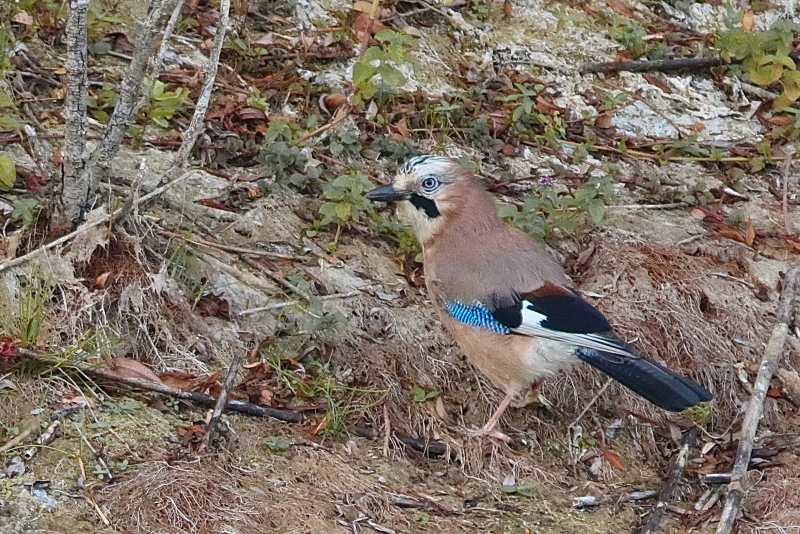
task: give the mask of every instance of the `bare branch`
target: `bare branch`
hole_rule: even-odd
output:
[[[65,65],[67,81],[64,110],[66,130],[62,153],[62,174],[60,182],[60,193],[56,200],[52,223],[59,228],[70,228],[79,218],[87,202],[89,191],[89,184],[84,172],[86,156],[87,110],[86,98],[88,85],[87,74],[88,59],[87,52],[87,36],[89,0],[71,0],[69,14],[65,31],[67,51]]]
[[[120,147],[125,133],[134,117],[133,113],[137,107],[137,98],[140,92],[145,71],[157,37],[161,32],[161,21],[168,6],[174,0],[152,0],[145,18],[140,27],[140,35],[133,58],[122,82],[117,103],[100,142],[91,155],[84,174],[88,184],[90,195],[96,191],[100,180],[107,170]]]
[[[42,173],[44,179],[49,182],[54,182],[57,178],[57,171],[53,163],[53,150],[49,143],[38,137],[35,128],[25,124],[24,129],[32,158]]]
[[[172,168],[180,168],[186,163],[196,141],[202,132],[202,127],[209,105],[219,63],[219,59],[223,45],[229,22],[230,0],[221,0],[220,5],[218,22],[208,63],[206,69],[206,74],[201,93],[198,99],[192,119],[184,134],[183,141],[172,163]]]

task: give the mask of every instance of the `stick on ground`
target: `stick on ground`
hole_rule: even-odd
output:
[[[685,434],[679,451],[672,466],[669,477],[660,490],[657,504],[649,514],[648,518],[641,530],[635,531],[639,534],[651,534],[657,530],[664,513],[668,506],[672,498],[674,491],[680,480],[684,469],[687,463],[690,449],[696,441],[700,431],[697,427],[693,427]]]
[[[782,353],[792,318],[792,311],[798,279],[798,271],[791,268],[784,278],[777,320],[778,324],[774,328],[760,365],[758,374],[753,387],[753,393],[747,407],[742,425],[739,442],[724,506],[716,534],[729,534],[732,530],[746,492],[745,481],[759,421],[763,412],[763,405],[772,377],[776,370]]]
[[[177,398],[191,401],[210,406],[216,404],[216,399],[212,396],[197,392],[184,390],[144,379],[123,377],[112,371],[105,369],[97,369],[89,371],[97,376],[132,387],[164,394]],[[265,417],[271,417],[285,422],[300,423],[305,419],[301,413],[289,410],[284,410],[261,406],[246,402],[235,400],[227,400],[226,409],[247,415]]]
[[[231,362],[227,375],[216,402],[212,416],[206,426],[206,431],[199,447],[200,452],[207,450],[212,442],[220,419],[226,405],[229,391],[233,386],[239,370],[244,360],[245,353],[242,351],[236,354]],[[257,343],[251,352],[251,357],[255,357],[255,353],[259,350]]]

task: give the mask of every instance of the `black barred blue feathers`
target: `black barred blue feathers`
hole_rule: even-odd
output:
[[[485,305],[476,300],[471,306],[458,301],[445,303],[445,307],[452,316],[461,322],[469,325],[484,328],[499,334],[510,334],[511,330],[496,319]]]

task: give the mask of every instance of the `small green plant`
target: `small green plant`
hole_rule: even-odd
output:
[[[189,101],[189,92],[186,88],[179,87],[172,91],[167,91],[164,83],[156,80],[151,97],[145,112],[150,121],[162,128],[169,128],[169,122],[175,114],[185,109]],[[148,83],[146,79],[144,83]]]
[[[110,471],[99,463],[93,465],[92,474],[100,480],[104,480],[110,477]]]
[[[498,211],[499,216],[522,230],[538,241],[542,241],[557,228],[566,235],[574,234],[577,225],[587,220],[598,225],[605,213],[605,204],[615,199],[612,180],[607,177],[593,176],[572,192],[559,194],[552,187],[552,179],[543,178],[534,187],[530,195],[525,198],[521,209],[512,204],[500,204]]]
[[[364,193],[374,188],[372,183],[362,172],[356,172],[339,176],[331,182],[327,182],[323,187],[323,193],[326,200],[319,208],[319,212],[322,217],[319,223],[319,227],[323,227],[333,223],[337,225],[336,235],[332,243],[333,248],[337,244],[342,228],[352,221],[358,221],[365,215],[375,213],[372,204],[364,197]],[[310,235],[315,235],[316,230],[312,230]]]
[[[332,156],[337,157],[344,155],[347,156],[357,156],[361,153],[362,147],[358,133],[353,131],[341,131],[330,136],[328,143],[328,149]]]
[[[285,438],[280,436],[270,436],[265,440],[264,447],[271,452],[275,453],[279,452],[283,452],[289,449],[292,443]]]
[[[303,190],[313,183],[319,183],[323,171],[320,165],[309,165],[309,159],[300,147],[296,146],[293,141],[294,137],[294,131],[290,125],[284,121],[271,121],[265,135],[264,146],[259,155],[259,161],[266,167],[273,171],[276,182],[289,184],[299,190]]]
[[[430,400],[434,399],[440,395],[440,391],[427,391],[422,388],[415,386],[412,391],[413,397],[413,402],[420,403],[426,402]]]
[[[318,426],[317,433],[326,437],[336,437],[344,431],[347,419],[354,414],[363,414],[367,410],[381,402],[388,392],[349,387],[339,382],[333,372],[329,361],[321,361],[316,351],[309,352],[298,362],[293,362],[291,358],[283,356],[290,347],[274,344],[265,349],[266,362],[279,384],[279,394],[286,395],[291,394],[313,402],[324,402],[326,409],[325,416]],[[294,336],[290,342],[298,345],[295,350],[307,340],[307,336]]]
[[[502,485],[501,490],[504,494],[517,496],[531,498],[535,497],[539,486],[539,482],[535,481],[511,485]]]
[[[189,294],[197,294],[202,285],[196,273],[197,255],[188,239],[191,239],[191,232],[187,232],[185,236],[187,240],[182,242],[173,249],[170,255],[166,260],[167,270],[168,275],[174,280]]]
[[[10,218],[21,222],[23,226],[28,226],[32,224],[34,220],[34,211],[39,205],[39,201],[33,198],[18,198],[13,200],[12,204],[13,208]]]
[[[704,426],[711,422],[713,415],[713,411],[711,405],[705,402],[684,410],[682,413],[686,418],[700,426]]]
[[[370,149],[380,152],[381,156],[399,163],[403,162],[414,156],[419,155],[419,152],[411,141],[407,139],[395,140],[388,137],[379,137],[374,139],[371,145]]]
[[[269,111],[269,104],[266,98],[262,96],[260,91],[256,88],[248,97],[247,104],[252,107],[264,111]]]
[[[800,31],[800,24],[785,20],[776,20],[767,31],[749,31],[742,26],[743,15],[741,11],[736,9],[733,3],[729,3],[725,15],[722,29],[714,35],[714,46],[720,50],[720,56],[729,63],[733,58],[740,61],[741,65],[730,65],[730,70],[735,74],[743,74],[754,84],[765,86],[778,82],[783,86],[783,91],[773,104],[776,109],[781,110],[789,107],[800,98],[800,74],[793,59],[789,55]]]
[[[19,280],[18,299],[18,324],[21,347],[26,348],[35,344],[40,334],[44,316],[45,305],[52,298],[53,289],[44,279],[40,269],[35,268],[30,275]]]
[[[87,108],[92,117],[103,124],[107,124],[110,118],[110,113],[117,104],[119,95],[112,84],[104,83],[100,90],[90,91],[86,98]]]
[[[617,16],[613,18],[612,26],[608,31],[609,37],[623,46],[631,55],[633,59],[637,59],[647,52],[647,44],[643,39],[648,33],[646,28],[634,21],[626,17]]]
[[[602,98],[601,109],[605,111],[608,111],[619,108],[621,106],[626,102],[628,98],[628,94],[622,91],[618,91],[614,92],[608,91],[603,94]]]
[[[370,100],[377,97],[381,99],[388,96],[399,94],[406,81],[405,75],[398,69],[398,65],[407,64],[414,66],[417,61],[409,51],[414,42],[413,38],[403,33],[388,29],[383,29],[376,33],[375,38],[381,45],[368,47],[361,60],[355,63],[353,69],[352,81],[358,90],[354,97],[355,102]]]
[[[4,156],[0,156],[0,190],[8,190],[12,188],[16,181],[16,168],[11,158]]]

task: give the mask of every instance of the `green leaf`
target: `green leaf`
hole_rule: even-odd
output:
[[[397,69],[388,65],[381,65],[377,70],[385,84],[395,87],[399,87],[405,84],[406,80],[405,76]]]
[[[6,92],[0,91],[0,108],[17,108],[13,100]]]
[[[289,441],[282,437],[278,436],[269,436],[266,440],[264,444],[265,448],[271,452],[282,452],[288,450],[292,444]]]
[[[412,391],[413,397],[413,401],[419,403],[425,402],[434,399],[440,395],[440,391],[426,391],[419,387],[415,386]]]
[[[110,43],[104,40],[102,40],[91,44],[88,48],[92,55],[106,55],[113,49]]]
[[[375,69],[365,61],[355,63],[353,70],[353,76],[352,80],[355,85],[361,86],[365,82],[372,78],[375,73]]]
[[[501,485],[501,492],[511,495],[516,495],[530,498],[535,497],[539,482],[535,481],[516,485]]]
[[[0,156],[0,188],[8,189],[12,188],[16,180],[16,169],[12,160],[6,156]]]
[[[588,203],[585,208],[585,211],[590,218],[595,224],[599,224],[603,217],[605,212],[605,205],[602,199],[596,198]]]
[[[342,222],[348,221],[351,217],[351,210],[352,206],[350,203],[342,202],[336,204],[335,213],[336,217]]]
[[[499,217],[505,219],[513,219],[518,216],[519,212],[516,206],[512,204],[508,203],[500,203],[497,208],[497,212]]]

